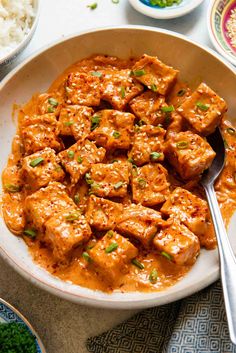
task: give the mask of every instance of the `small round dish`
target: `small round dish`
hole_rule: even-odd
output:
[[[192,11],[204,1],[205,0],[184,0],[179,4],[175,4],[175,5],[163,8],[156,6],[151,5],[151,1],[149,0],[129,0],[130,4],[132,5],[134,9],[143,14],[150,17],[158,19],[170,19],[180,17],[185,15]]]
[[[234,65],[236,65],[236,45],[233,46],[229,33],[228,26],[230,18],[234,11],[236,19],[236,0],[211,0],[209,5],[207,18],[208,30],[210,38],[217,51],[222,55]]]
[[[27,328],[32,334],[34,336],[37,350],[37,353],[46,353],[46,351],[38,335],[24,316],[15,308],[4,300],[0,298],[0,324],[3,323],[9,323],[14,322],[24,324]]]
[[[40,0],[33,0],[33,6],[35,10],[35,16],[31,27],[29,32],[19,44],[13,49],[10,52],[3,56],[0,55],[0,70],[13,62],[14,62],[21,52],[24,50],[31,40],[36,29],[38,23],[40,8]]]

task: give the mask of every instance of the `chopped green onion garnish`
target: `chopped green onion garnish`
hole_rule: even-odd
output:
[[[68,122],[64,122],[64,125],[68,127],[74,124],[74,121],[66,121]]]
[[[80,197],[79,194],[75,194],[74,197],[74,201],[77,205],[80,201]]]
[[[117,190],[122,187],[123,183],[121,180],[119,183],[118,181],[115,185],[114,183],[114,189]]]
[[[182,97],[186,92],[186,90],[184,89],[180,89],[177,94],[177,96]]]
[[[39,157],[35,159],[30,162],[30,166],[32,167],[35,167],[40,164],[44,161],[44,158],[40,157]]]
[[[139,268],[140,269],[144,269],[145,267],[142,263],[135,258],[136,259],[133,259],[131,260],[132,264]]]
[[[209,105],[206,105],[200,102],[197,102],[196,105],[199,109],[203,111],[207,111],[209,109]]]
[[[227,132],[231,135],[234,135],[235,133],[235,129],[233,128],[227,128]]]
[[[120,132],[116,131],[114,131],[113,134],[112,134],[115,139],[118,139],[120,136]]]
[[[175,109],[173,105],[169,106],[167,106],[161,107],[162,112],[169,113],[174,111]]]
[[[98,5],[97,3],[94,3],[86,6],[92,10],[96,9]]]
[[[134,163],[134,162],[133,158],[128,158],[128,162],[132,164]]]
[[[105,250],[106,253],[110,253],[114,251],[118,248],[118,244],[116,243],[111,243]]]
[[[58,102],[57,100],[53,98],[49,98],[48,101],[48,103],[54,107],[57,107],[59,103]]]
[[[181,3],[183,1],[181,0],[150,0],[150,4],[153,6],[157,6],[161,8],[164,8],[169,6],[173,6],[174,4],[178,4],[177,5]]]
[[[122,85],[120,89],[120,94],[123,99],[125,98],[126,92],[124,87]]]
[[[146,74],[145,70],[141,69],[142,70],[132,70],[130,73],[131,77],[132,75],[138,77],[142,76]]]
[[[92,77],[93,76],[100,77],[102,76],[102,73],[97,71],[93,71],[95,72],[91,72]]]
[[[169,260],[170,262],[172,260],[172,256],[166,252],[164,251],[162,251],[161,254],[163,256]]]
[[[188,142],[186,141],[181,141],[177,143],[176,142],[176,147],[179,149],[184,149],[188,148]]]
[[[162,155],[162,153],[155,152],[151,152],[150,155],[151,160],[155,160],[154,161],[159,159]]]
[[[132,174],[135,176],[137,176],[138,172],[137,167],[135,164],[132,164]]]
[[[15,193],[20,191],[21,187],[19,185],[9,184],[4,184],[4,188],[7,192],[11,193]]]
[[[139,185],[141,188],[145,188],[146,184],[147,184],[146,180],[142,178],[138,178],[137,180],[138,180]]]
[[[111,0],[113,4],[118,4],[119,2],[119,0]]]
[[[23,232],[24,234],[33,238],[35,238],[37,233],[36,232],[34,229],[25,229]]]
[[[99,118],[101,117],[96,115],[92,117],[91,120],[91,131],[92,131],[99,126],[101,118]]]
[[[157,282],[158,274],[157,270],[155,269],[153,269],[150,274],[149,277],[149,281],[154,284]]]
[[[70,159],[74,158],[74,153],[75,155],[74,151],[71,151],[71,150],[67,152],[67,154]]]
[[[90,250],[96,245],[94,244],[90,244],[92,245],[87,245],[86,248],[86,250]]]
[[[68,221],[73,221],[78,219],[79,218],[79,214],[77,213],[70,213],[72,214],[69,214],[64,218]]]
[[[118,160],[116,159],[114,159],[110,162],[113,163],[118,162]]]
[[[107,236],[110,238],[112,238],[114,234],[112,230],[110,230],[107,232]]]
[[[82,255],[83,258],[88,262],[92,262],[92,260],[90,256],[87,252],[83,252]]]
[[[91,177],[90,173],[86,173],[85,176],[86,183],[89,185],[93,184],[94,182],[91,178]]]
[[[139,120],[137,123],[138,126],[142,126],[146,123],[142,120]]]
[[[49,106],[48,109],[48,113],[53,113],[55,110],[56,109],[52,106]]]
[[[153,92],[157,92],[157,88],[156,84],[152,84],[150,87],[150,88]]]
[[[81,156],[78,156],[77,159],[78,163],[82,163],[83,160]]]

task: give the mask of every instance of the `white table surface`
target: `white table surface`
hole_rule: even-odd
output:
[[[55,297],[37,288],[25,280],[0,259],[0,296],[14,305],[26,316],[42,338],[48,353],[86,353],[85,341],[87,337],[101,333],[134,314],[134,311],[111,311],[86,307],[70,303]],[[132,24],[133,25],[145,25],[168,29],[186,35],[194,40],[212,48],[207,32],[206,19],[208,0],[205,0],[203,4],[190,14],[175,20],[157,20],[151,19],[137,12],[129,5],[128,0],[120,0],[119,4],[113,4],[111,0],[41,0],[41,14],[37,30],[30,44],[20,57],[14,66],[35,51],[53,41],[82,30],[107,26]],[[98,5],[97,9],[93,11],[85,6],[96,1]]]

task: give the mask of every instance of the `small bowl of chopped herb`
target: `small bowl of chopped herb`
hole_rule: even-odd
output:
[[[37,334],[27,320],[12,306],[8,303],[2,299],[0,299],[0,352],[3,353],[23,353],[21,352],[30,353],[46,353],[45,349],[40,339]]]
[[[234,65],[236,65],[236,0],[230,0],[226,1],[220,0],[211,0],[209,5],[208,14],[208,29],[209,35],[213,44],[219,53],[225,57],[229,61]]]
[[[199,5],[204,1],[202,0],[129,0],[131,5],[139,12],[147,16],[158,19],[170,19],[179,17],[187,14],[195,9]]]

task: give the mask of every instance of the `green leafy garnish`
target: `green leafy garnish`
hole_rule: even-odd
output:
[[[111,243],[105,250],[105,253],[110,253],[114,251],[118,248],[118,244],[114,242],[115,243]]]
[[[49,104],[54,107],[57,107],[59,104],[57,100],[53,98],[49,98],[48,101]]]
[[[73,221],[78,219],[79,218],[79,214],[77,213],[71,213],[66,216],[65,217],[66,220],[69,221]]]
[[[181,0],[150,0],[150,4],[153,6],[157,6],[163,8],[167,7],[172,6],[175,4],[177,5],[181,3],[183,1]]]
[[[68,122],[64,122],[64,125],[68,127],[74,124],[74,121],[66,121]]]
[[[40,157],[39,157],[35,159],[30,162],[30,166],[34,168],[35,167],[42,163],[44,160],[44,158]]]
[[[185,149],[188,148],[188,142],[186,141],[181,141],[177,143],[176,142],[176,147],[181,150],[181,149]]]
[[[141,70],[132,70],[130,73],[131,76],[134,76],[139,77],[145,75],[146,73],[144,69],[139,69]]]
[[[110,238],[112,238],[114,234],[115,233],[111,230],[110,229],[107,233],[107,236]]]
[[[132,264],[139,268],[140,269],[144,269],[145,267],[140,261],[135,258],[136,259],[133,259],[131,260]]]
[[[92,10],[95,10],[97,8],[98,4],[97,3],[93,3],[89,5],[86,6]]]
[[[139,184],[139,185],[141,188],[145,188],[147,183],[145,179],[141,178],[138,178],[137,180]]]
[[[170,262],[172,260],[172,256],[166,252],[164,251],[162,251],[161,254],[163,256],[169,260]]]
[[[99,126],[101,118],[99,117],[101,116],[95,115],[91,118],[91,131],[92,131]]]
[[[1,353],[37,353],[38,351],[36,344],[36,340],[32,333],[28,329],[23,323],[17,322],[4,322],[0,324],[0,349]]]
[[[80,201],[80,197],[79,194],[75,194],[74,197],[74,201],[77,205]]]
[[[91,263],[92,262],[92,258],[90,256],[87,252],[83,252],[82,255],[82,256],[86,261]]]
[[[55,109],[53,106],[49,106],[48,109],[48,113],[54,113]]]
[[[77,159],[78,163],[80,163],[81,164],[83,160],[81,156],[78,156]]]
[[[151,152],[150,155],[151,160],[155,161],[159,159],[162,155],[162,153],[155,152]]]
[[[119,2],[119,0],[111,0],[113,4],[118,4]]]
[[[75,158],[74,157],[74,153],[75,155],[74,151],[71,151],[71,150],[67,152],[68,157],[71,159]]]
[[[6,183],[8,184],[4,184],[4,188],[7,192],[11,193],[15,193],[20,191],[21,187],[18,185],[10,184]]]
[[[112,134],[115,139],[118,139],[120,136],[121,135],[119,131],[114,131],[113,134]]]
[[[156,84],[152,84],[150,87],[150,88],[153,92],[157,92],[157,88]]]
[[[158,273],[157,269],[154,268],[151,272],[149,276],[149,281],[153,284],[155,284],[157,281],[158,277]]]
[[[197,108],[198,108],[203,111],[207,111],[209,109],[209,105],[204,104],[200,102],[197,102],[196,104]]]
[[[31,238],[35,238],[37,233],[34,229],[25,229],[23,232],[24,234],[31,237]]]
[[[175,109],[173,105],[169,105],[171,106],[167,106],[161,107],[161,111],[165,113],[170,113],[174,111]]]
[[[89,185],[93,184],[94,182],[91,178],[91,177],[90,173],[86,173],[85,176],[86,183]]]
[[[102,73],[97,71],[93,71],[95,72],[91,72],[91,75],[97,77],[101,77],[102,75]]]
[[[120,88],[120,92],[121,98],[123,98],[124,100],[126,93],[125,89],[122,85]]]
[[[115,185],[114,183],[114,189],[117,190],[123,186],[123,182],[121,180],[119,183],[118,181]]]

